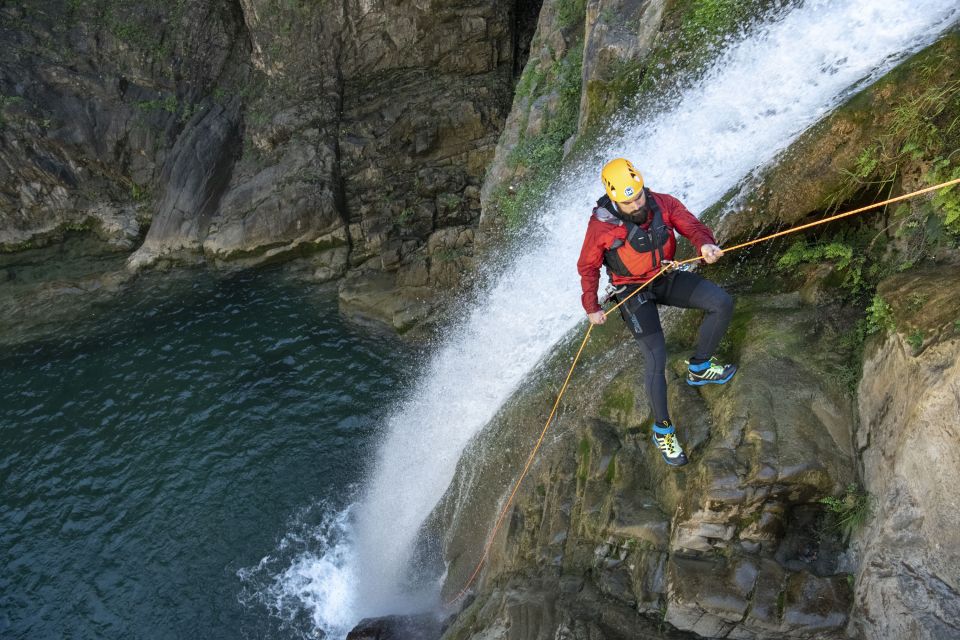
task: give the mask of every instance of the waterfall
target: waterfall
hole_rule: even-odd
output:
[[[389,416],[376,460],[361,500],[329,530],[328,553],[301,558],[275,578],[276,599],[307,609],[319,629],[339,637],[362,617],[394,613],[410,604],[402,585],[419,528],[449,486],[462,451],[558,341],[584,319],[576,262],[591,207],[603,191],[597,175],[603,161],[620,155],[634,160],[651,189],[676,195],[695,213],[710,205],[752,171],[770,162],[804,131],[856,91],[880,76],[909,54],[927,46],[955,22],[960,14],[956,0],[812,0],[754,29],[741,41],[730,46],[702,78],[681,93],[675,104],[650,117],[634,114],[616,124],[628,134],[596,151],[594,163],[569,172],[554,185],[523,252],[512,259],[490,286],[464,309],[464,320],[444,338],[408,397]]]

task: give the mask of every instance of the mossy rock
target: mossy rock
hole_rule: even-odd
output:
[[[957,276],[960,265],[956,261],[940,264],[933,264],[888,278],[878,286],[878,295],[890,305],[896,330],[907,339],[917,355],[930,346],[946,340],[960,339],[960,280]]]

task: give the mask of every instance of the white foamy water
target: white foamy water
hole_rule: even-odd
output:
[[[584,319],[576,262],[591,207],[603,192],[597,175],[604,160],[619,156],[634,159],[652,189],[678,195],[694,213],[710,205],[753,170],[765,164],[854,91],[934,39],[957,20],[960,8],[955,0],[811,1],[731,47],[703,79],[683,93],[676,106],[649,119],[637,116],[624,128],[637,134],[596,153],[596,166],[587,166],[555,188],[537,230],[502,275],[468,311],[469,317],[438,349],[409,398],[390,417],[373,472],[345,539],[329,543],[327,555],[302,557],[275,577],[275,589],[310,612],[319,629],[334,637],[341,636],[362,617],[399,612],[415,605],[403,584],[417,531],[450,484],[460,455],[471,438],[483,428],[536,365],[560,339]],[[505,492],[511,479],[503,478]]]

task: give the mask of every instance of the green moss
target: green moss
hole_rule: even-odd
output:
[[[175,95],[169,95],[161,99],[142,101],[137,102],[137,107],[142,111],[148,112],[155,111],[165,111],[172,114],[176,114],[179,109],[179,105]]]
[[[442,263],[446,263],[453,262],[465,255],[464,250],[457,248],[444,248],[436,251],[431,254],[432,259]]]
[[[607,484],[613,484],[616,478],[617,466],[617,459],[616,455],[613,455],[608,466],[605,474],[604,479]]]
[[[734,310],[734,314],[727,331],[718,348],[719,352],[733,361],[739,360],[740,353],[747,340],[748,332],[754,313],[753,305],[747,300],[738,300]],[[697,323],[691,326],[695,327],[699,325],[699,316],[695,316]],[[693,345],[693,340],[688,343]]]
[[[607,120],[609,116],[622,107],[640,91],[645,74],[646,65],[645,61],[629,60],[616,60],[611,66],[605,79],[595,79],[588,83],[586,89],[587,109],[590,120],[588,126]]]
[[[415,215],[414,209],[408,207],[403,209],[397,217],[396,223],[402,227],[407,227],[411,226],[414,221]]]
[[[543,88],[552,88],[560,94],[558,106],[540,135],[529,137],[523,136],[508,157],[508,165],[523,176],[513,185],[503,185],[494,192],[491,203],[506,223],[508,228],[515,229],[522,225],[528,216],[544,198],[562,165],[564,144],[576,131],[580,97],[583,53],[582,42],[570,49],[564,57],[540,76],[535,76],[535,72],[530,72],[530,85],[538,92]],[[524,71],[524,77],[528,77],[528,71]],[[522,77],[521,84],[526,83]]]
[[[758,508],[757,508],[739,520],[736,527],[738,535],[745,530],[759,522],[763,512]]]
[[[439,203],[442,206],[448,209],[455,209],[461,204],[462,200],[460,195],[449,193],[444,193],[439,195],[437,199]]]
[[[515,96],[519,98],[525,98],[536,94],[534,92],[542,88],[543,74],[540,69],[540,64],[539,60],[532,60],[526,66],[523,72],[515,90]]]
[[[631,385],[624,380],[609,384],[605,387],[600,400],[599,414],[610,419],[619,419],[633,411],[635,404],[635,398],[634,391]]]
[[[83,220],[78,222],[69,223],[63,226],[62,229],[69,232],[86,232],[91,230],[92,226],[89,220]]]
[[[960,154],[955,153],[960,146],[960,73],[957,69],[956,58],[960,49],[960,36],[947,36],[941,45],[921,54],[888,76],[875,94],[884,98],[871,106],[883,127],[875,141],[862,150],[831,199],[834,208],[841,206],[859,192],[884,193],[902,178],[905,169],[920,167],[923,182],[930,186],[960,177]],[[926,206],[919,202],[909,206],[897,207],[893,230],[911,245],[911,253],[921,254],[931,241],[939,241],[940,231],[960,237],[960,189],[953,187],[936,192]]]
[[[740,0],[692,0],[689,11],[684,20],[682,27],[683,37],[690,41],[699,40],[710,47],[718,44],[721,39],[732,32],[750,16],[751,3]]]
[[[680,0],[668,6],[664,19],[666,29],[648,59],[644,76],[640,83],[640,92],[645,94],[660,95],[672,85],[681,79],[701,72],[725,44],[731,34],[744,27],[757,16],[764,15],[773,2],[769,0]]]
[[[577,478],[582,483],[586,482],[589,474],[590,456],[590,452],[591,446],[588,438],[584,437],[580,441],[578,449],[580,458],[577,473]]]
[[[910,334],[907,338],[908,343],[915,351],[919,350],[922,346],[924,341],[924,331],[921,329],[917,329]]]
[[[586,0],[558,0],[556,6],[557,24],[562,28],[567,28],[585,20]]]

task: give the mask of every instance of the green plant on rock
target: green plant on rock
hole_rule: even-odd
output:
[[[892,187],[909,167],[920,167],[923,182],[930,186],[960,177],[960,83],[956,71],[956,44],[936,54],[928,55],[909,70],[915,80],[905,84],[892,100],[892,105],[886,115],[884,131],[859,154],[852,169],[846,172],[844,181],[832,198],[832,207],[839,207],[863,190],[879,192]],[[897,207],[894,222],[896,235],[912,240],[909,253],[920,255],[932,239],[939,242],[936,229],[928,223],[933,220],[954,237],[960,235],[960,189],[953,187],[934,193],[928,207],[921,204]]]
[[[92,226],[88,220],[84,219],[84,220],[72,222],[64,225],[62,228],[63,230],[71,232],[85,232],[91,230]]]
[[[740,0],[693,0],[692,9],[683,23],[683,34],[688,39],[701,38],[716,39],[725,34],[730,32],[745,15],[745,3]]]
[[[130,183],[130,195],[131,199],[137,202],[141,202],[145,200],[148,196],[148,189],[132,181]]]
[[[542,201],[561,167],[565,142],[576,132],[580,96],[583,47],[582,42],[571,48],[563,58],[537,78],[532,86],[536,92],[541,86],[554,88],[559,94],[558,108],[552,114],[543,132],[536,136],[523,136],[507,158],[508,165],[523,175],[513,185],[501,185],[493,194],[491,204],[497,210],[509,229],[518,229],[538,202]],[[528,66],[523,78],[531,74]]]
[[[586,0],[559,0],[556,6],[557,25],[563,28],[570,27],[585,18]]]
[[[447,263],[454,262],[465,255],[462,249],[454,248],[444,248],[437,250],[431,254],[431,257],[438,262],[443,263]]]
[[[954,235],[960,235],[960,187],[956,185],[937,191],[934,195],[932,201],[933,206],[943,212],[943,223],[947,230]],[[933,184],[937,184],[960,178],[960,165],[951,167],[950,159],[942,158],[933,163],[928,173],[927,180]]]
[[[605,474],[604,479],[607,484],[613,484],[616,479],[617,469],[616,454],[611,459],[609,463]]]
[[[641,92],[646,93],[655,89],[662,93],[671,83],[702,71],[714,56],[738,29],[744,28],[757,16],[764,15],[770,7],[770,0],[685,0],[671,4],[667,9],[665,23],[678,25],[670,30],[650,55],[646,73],[641,84]]]
[[[803,240],[798,240],[787,249],[777,261],[778,268],[782,270],[789,270],[801,264],[808,263],[821,262],[825,260],[832,261],[838,269],[845,269],[850,265],[853,258],[854,250],[850,245],[839,242],[817,243],[808,243]]]
[[[863,150],[857,158],[854,165],[853,176],[860,180],[866,180],[876,171],[880,163],[880,145],[873,145]]]
[[[462,200],[460,195],[452,193],[442,193],[437,198],[439,204],[448,209],[454,209],[458,208]]]
[[[580,442],[578,448],[580,457],[580,461],[578,465],[577,476],[578,480],[582,483],[586,482],[589,474],[590,458],[590,450],[591,448],[589,438],[583,437]]]
[[[880,332],[890,332],[895,330],[896,326],[891,307],[879,294],[875,294],[870,304],[866,310],[867,314],[865,320],[865,334],[870,335]]]
[[[838,239],[826,242],[808,242],[804,240],[799,240],[793,243],[781,256],[777,262],[778,269],[787,272],[802,264],[832,262],[837,271],[845,271],[844,279],[841,285],[854,294],[862,292],[866,285],[863,271],[866,259],[853,244]]]
[[[544,75],[540,69],[540,64],[539,60],[531,60],[527,64],[515,89],[515,98],[525,98],[533,95],[537,90],[541,88],[541,83]]]
[[[17,105],[22,105],[26,103],[25,99],[20,96],[8,96],[0,94],[0,129],[7,123],[3,113],[4,109],[8,106]]]
[[[857,322],[853,330],[847,331],[840,334],[836,343],[836,350],[844,356],[841,362],[830,368],[828,375],[836,384],[837,388],[854,394],[862,375],[864,345],[867,335],[865,318]]]
[[[924,337],[924,333],[922,329],[917,329],[907,336],[907,340],[908,344],[916,351],[920,349],[923,345]]]
[[[179,105],[176,96],[172,94],[160,99],[141,101],[137,102],[137,107],[142,111],[148,112],[155,111],[165,111],[171,114],[176,114],[179,109]]]
[[[908,296],[907,301],[907,307],[909,311],[914,312],[922,308],[927,301],[928,297],[926,294],[915,292]]]
[[[403,227],[407,227],[411,226],[414,220],[415,216],[415,212],[413,208],[407,207],[402,210],[397,217],[397,224]]]
[[[847,538],[863,526],[872,513],[872,500],[868,493],[862,490],[855,484],[849,484],[843,496],[838,497],[830,496],[820,498],[819,503],[825,506],[833,521],[833,526]]]

